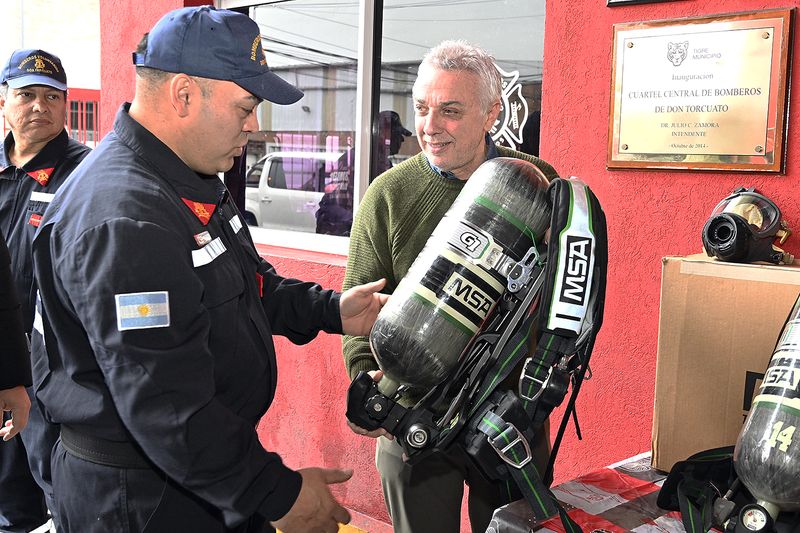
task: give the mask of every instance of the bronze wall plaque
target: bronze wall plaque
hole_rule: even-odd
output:
[[[607,162],[608,168],[642,168],[782,172],[785,159],[786,117],[792,9],[788,9],[664,21],[615,24],[609,139]]]
[[[673,0],[607,0],[607,7],[623,6],[647,3],[663,2],[668,1],[675,1]]]

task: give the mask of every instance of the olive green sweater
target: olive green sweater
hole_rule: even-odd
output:
[[[393,292],[463,187],[466,181],[445,178],[433,170],[423,152],[382,173],[369,187],[359,207],[351,229],[349,253],[343,289],[382,278],[387,279],[386,293]],[[343,353],[347,370],[352,380],[360,370],[376,370],[378,366],[370,350],[367,336],[343,336]],[[553,167],[539,158],[498,146],[499,155],[527,160],[538,166],[549,180],[559,177]]]

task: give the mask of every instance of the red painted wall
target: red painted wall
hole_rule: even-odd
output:
[[[593,378],[584,385],[577,407],[584,438],[580,443],[569,428],[557,465],[556,482],[649,449],[650,445],[662,256],[701,252],[700,231],[713,206],[738,185],[755,186],[779,203],[789,224],[799,233],[787,241],[787,250],[800,256],[800,153],[800,109],[791,105],[787,146],[788,157],[785,175],[709,172],[610,171],[605,168],[611,74],[613,23],[686,17],[731,12],[731,3],[725,0],[681,0],[613,8],[605,7],[602,0],[547,1],[542,119],[541,154],[564,176],[575,175],[588,182],[603,204],[609,224],[609,273],[605,320],[593,358]],[[344,395],[348,382],[343,368],[339,336],[324,335],[303,348],[278,339],[280,377],[275,404],[258,428],[265,446],[280,453],[291,467],[319,465],[355,468],[354,480],[336,490],[347,506],[371,516],[386,517],[373,460],[374,446],[371,440],[358,438],[347,429],[344,417]],[[101,0],[102,75],[101,133],[110,130],[117,107],[133,95],[133,71],[130,56],[142,34],[167,10],[190,4],[174,0],[135,1]],[[282,274],[317,281],[328,287],[340,287],[343,274],[341,257],[304,259],[280,250],[270,250],[265,254]],[[738,0],[735,11],[782,8],[793,3],[776,0]],[[800,72],[800,54],[794,53],[793,71]],[[800,84],[795,83],[790,94],[797,102]]]
[[[685,0],[610,8],[598,0],[547,1],[544,57],[541,153],[563,176],[576,175],[588,183],[604,206],[609,228],[609,272],[604,324],[593,357],[593,379],[585,383],[576,407],[585,439],[579,443],[571,430],[558,459],[557,481],[650,449],[662,256],[701,253],[701,230],[713,207],[738,185],[754,186],[776,201],[796,235],[785,244],[788,251],[800,256],[800,108],[791,105],[787,145],[788,158],[785,175],[758,175],[746,173],[607,170],[605,166],[609,119],[613,25],[617,23],[730,13],[734,4],[725,0]],[[737,12],[797,6],[796,1],[742,0],[735,2]],[[793,68],[796,77],[800,69],[800,56],[795,38]],[[793,83],[790,99],[800,102],[800,84]]]
[[[213,1],[195,0],[155,0],[144,2],[125,0],[100,0],[101,48],[101,77],[100,134],[104,136],[113,126],[113,120],[122,102],[130,102],[134,94],[134,68],[131,55],[135,50],[144,33],[148,32],[152,27],[166,12],[177,8],[200,5],[211,5]]]
[[[363,514],[382,520],[388,520],[382,496],[379,479],[374,463],[374,440],[355,435],[347,426],[344,414],[346,409],[345,400],[349,380],[344,369],[340,336],[321,334],[316,340],[306,346],[296,346],[282,338],[275,338],[278,357],[279,383],[274,404],[259,425],[259,435],[266,448],[280,453],[286,464],[293,468],[316,466],[351,468],[355,473],[348,483],[334,487],[335,494],[349,507]],[[283,249],[265,247],[260,250],[266,259],[283,275],[317,282],[326,287],[341,289],[346,258],[331,256],[309,260],[298,260],[297,255]]]

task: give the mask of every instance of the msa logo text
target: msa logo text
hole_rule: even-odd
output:
[[[589,263],[592,241],[590,237],[576,236],[567,236],[566,246],[567,250],[567,260],[563,274],[559,299],[563,303],[578,305],[583,305],[587,295],[588,273],[590,267]]]
[[[789,366],[771,366],[767,371],[761,386],[762,388],[771,387],[778,387],[797,391],[800,380],[800,369]]]
[[[444,292],[466,306],[482,318],[484,318],[489,311],[493,303],[492,299],[481,291],[473,284],[459,274],[454,272],[444,287]]]

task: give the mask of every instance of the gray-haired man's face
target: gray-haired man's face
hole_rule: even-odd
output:
[[[468,71],[449,71],[432,68],[421,68],[414,87],[415,127],[421,149],[433,164],[443,170],[451,172],[464,181],[484,162],[486,153],[484,138],[494,123],[499,112],[499,102],[487,111],[481,104],[475,89],[480,84],[477,75]]]

